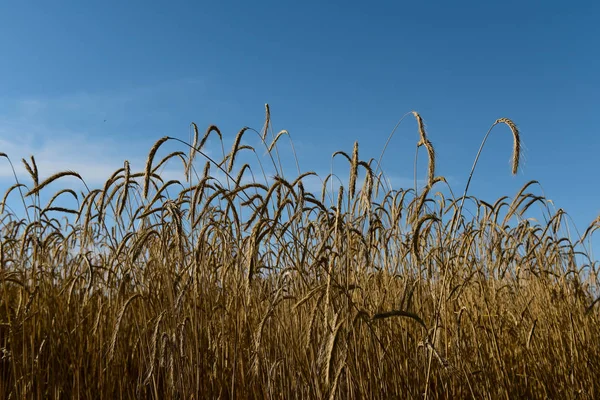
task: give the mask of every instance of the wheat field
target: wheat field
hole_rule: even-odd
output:
[[[567,214],[538,193],[538,183],[532,180],[512,195],[490,203],[469,195],[469,185],[488,135],[503,135],[513,143],[512,174],[519,170],[521,137],[517,126],[507,118],[497,119],[486,135],[465,186],[455,193],[443,176],[436,175],[436,153],[418,112],[406,114],[417,121],[417,147],[426,153],[428,165],[425,187],[391,189],[377,159],[361,160],[357,142],[351,152],[337,151],[333,157],[348,163],[348,181],[301,171],[294,177],[284,176],[278,148],[289,138],[287,131],[272,132],[269,108],[261,131],[243,127],[230,148],[217,157],[204,151],[207,142],[223,144],[223,134],[213,124],[202,134],[194,123],[190,142],[171,137],[160,138],[150,150],[143,171],[133,171],[128,160],[99,187],[76,190],[60,182],[85,181],[76,171],[64,171],[43,179],[33,156],[22,161],[30,176],[8,188],[0,206],[0,398],[161,399],[370,399],[486,399],[600,399],[600,331],[598,263],[590,257],[588,242],[600,224],[600,218],[579,235],[567,229]],[[160,172],[166,165],[179,168],[185,180],[164,180]],[[242,162],[254,153],[266,154],[269,165]],[[320,179],[320,190],[308,190],[306,180]],[[250,136],[262,143],[259,149],[245,144]],[[0,162],[13,166],[8,154],[1,153]],[[177,145],[179,150],[167,153],[164,144]],[[529,218],[534,209],[545,218]]]

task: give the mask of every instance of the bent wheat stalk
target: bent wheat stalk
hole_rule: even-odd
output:
[[[513,136],[513,148],[511,166],[512,164],[512,174],[514,175],[517,173],[520,161],[520,133],[515,124],[509,118],[500,118],[494,122],[487,132],[479,148],[466,184],[457,216],[460,217],[471,181],[480,156],[487,140],[494,127],[499,124],[502,123],[506,124],[510,129]],[[456,224],[454,220],[451,229],[450,238],[454,236]]]

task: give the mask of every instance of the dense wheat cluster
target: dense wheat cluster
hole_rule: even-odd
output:
[[[455,196],[443,177],[435,175],[435,152],[417,112],[418,146],[426,150],[429,164],[425,188],[391,189],[376,160],[360,160],[358,143],[351,153],[337,152],[334,157],[348,160],[348,184],[341,184],[334,174],[322,178],[322,190],[308,190],[305,181],[316,176],[309,171],[290,178],[283,175],[277,147],[287,132],[273,133],[268,118],[261,132],[246,128],[239,132],[229,153],[210,157],[202,151],[207,141],[223,144],[221,130],[211,125],[203,136],[194,123],[191,144],[165,136],[150,149],[144,171],[134,171],[127,160],[99,189],[55,189],[66,179],[84,179],[69,170],[43,179],[33,157],[23,162],[32,179],[17,181],[4,196],[0,212],[0,398],[154,398],[158,399],[249,398],[449,398],[600,398],[600,323],[597,300],[598,265],[588,257],[586,243],[600,223],[596,221],[581,235],[567,234],[564,211],[553,212],[547,200],[536,192],[537,182],[525,184],[512,198],[502,197],[492,204],[469,196],[468,187]],[[520,138],[516,125],[504,117],[493,124],[494,132],[513,138],[513,173],[519,168]],[[160,172],[165,165],[182,167],[182,181],[162,179]],[[251,152],[266,153],[271,165],[240,163]],[[244,143],[251,134],[264,145],[256,149]],[[166,154],[165,144],[179,145],[181,150]],[[534,207],[544,218],[527,218]],[[1,153],[6,167],[12,165],[8,156]]]

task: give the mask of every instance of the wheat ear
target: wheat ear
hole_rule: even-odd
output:
[[[353,198],[355,194],[356,183],[358,171],[358,165],[359,161],[358,156],[359,146],[357,140],[354,144],[353,153],[351,163],[351,172],[350,176],[348,193],[349,199]]]
[[[77,173],[73,171],[63,171],[55,174],[51,176],[44,181],[29,192],[25,194],[25,198],[26,197],[30,196],[39,192],[45,187],[56,180],[62,177],[67,176],[73,176],[79,179],[84,182],[83,178]]]
[[[230,155],[230,159],[228,171],[227,172],[231,173],[235,160],[237,152],[240,150],[240,143],[244,133],[250,128],[247,127],[243,127],[238,133],[234,141]]]
[[[428,156],[428,185],[431,186],[435,175],[435,165],[436,167],[435,158],[435,151],[433,146],[431,142],[428,138],[425,130],[424,125],[422,118],[416,111],[412,111],[415,118],[417,120],[420,139],[417,145],[418,147],[425,146]]]
[[[194,133],[194,139],[193,137],[192,147],[190,148],[190,152],[186,166],[185,170],[185,174],[188,175],[190,171],[196,152],[195,150],[198,143],[199,136],[198,127],[196,123],[192,122],[191,125],[193,129]]]
[[[270,124],[270,108],[268,104],[265,104],[265,122],[264,129],[262,135],[262,137],[263,143],[266,139],[266,137],[268,133],[268,129]]]
[[[155,155],[161,145],[170,138],[166,136],[160,139],[154,144],[149,153],[146,163],[144,178],[144,183],[143,192],[144,198],[147,198],[149,188],[150,178],[152,171],[152,163]]]
[[[109,363],[113,359],[120,326],[123,316],[126,311],[128,306],[130,305],[132,301],[141,296],[142,295],[138,293],[130,297],[125,303],[118,314],[110,344],[108,356]]]
[[[495,125],[503,123],[507,125],[510,129],[512,133],[513,137],[513,150],[511,163],[512,169],[512,174],[515,175],[518,171],[520,161],[521,151],[520,153],[521,148],[520,133],[515,123],[511,120],[507,118],[500,118],[493,124]]]

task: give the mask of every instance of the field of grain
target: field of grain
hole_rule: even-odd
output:
[[[314,173],[301,171],[296,177],[283,176],[278,148],[289,135],[269,129],[269,110],[262,130],[241,129],[231,149],[217,157],[203,153],[206,142],[223,143],[222,133],[213,125],[203,135],[194,123],[191,143],[164,136],[150,149],[144,170],[134,171],[127,160],[100,188],[77,190],[60,185],[66,178],[83,180],[77,172],[67,171],[43,178],[33,158],[22,160],[31,178],[16,181],[3,198],[0,210],[0,399],[40,398],[129,399],[280,398],[399,399],[519,398],[600,399],[600,331],[598,263],[589,257],[588,242],[600,224],[599,218],[578,236],[565,228],[567,213],[553,208],[532,182],[493,203],[470,197],[467,188],[450,188],[443,176],[436,175],[434,148],[417,113],[407,114],[418,122],[417,145],[429,160],[425,187],[390,189],[376,159],[361,160],[358,143],[349,152],[338,151],[333,157],[347,160],[349,180],[342,183],[333,175],[323,176],[321,191],[306,190],[304,180],[316,178]],[[513,174],[520,168],[520,134],[513,121],[501,118],[487,132],[513,141]],[[187,179],[166,181],[159,173],[165,165],[180,167]],[[240,154],[265,153],[271,165],[240,163]],[[264,143],[256,150],[244,143],[248,134]],[[1,153],[2,168],[10,168],[14,160]],[[180,150],[167,154],[164,143],[180,145]],[[544,218],[527,218],[534,207]],[[278,171],[269,177],[265,169]]]

